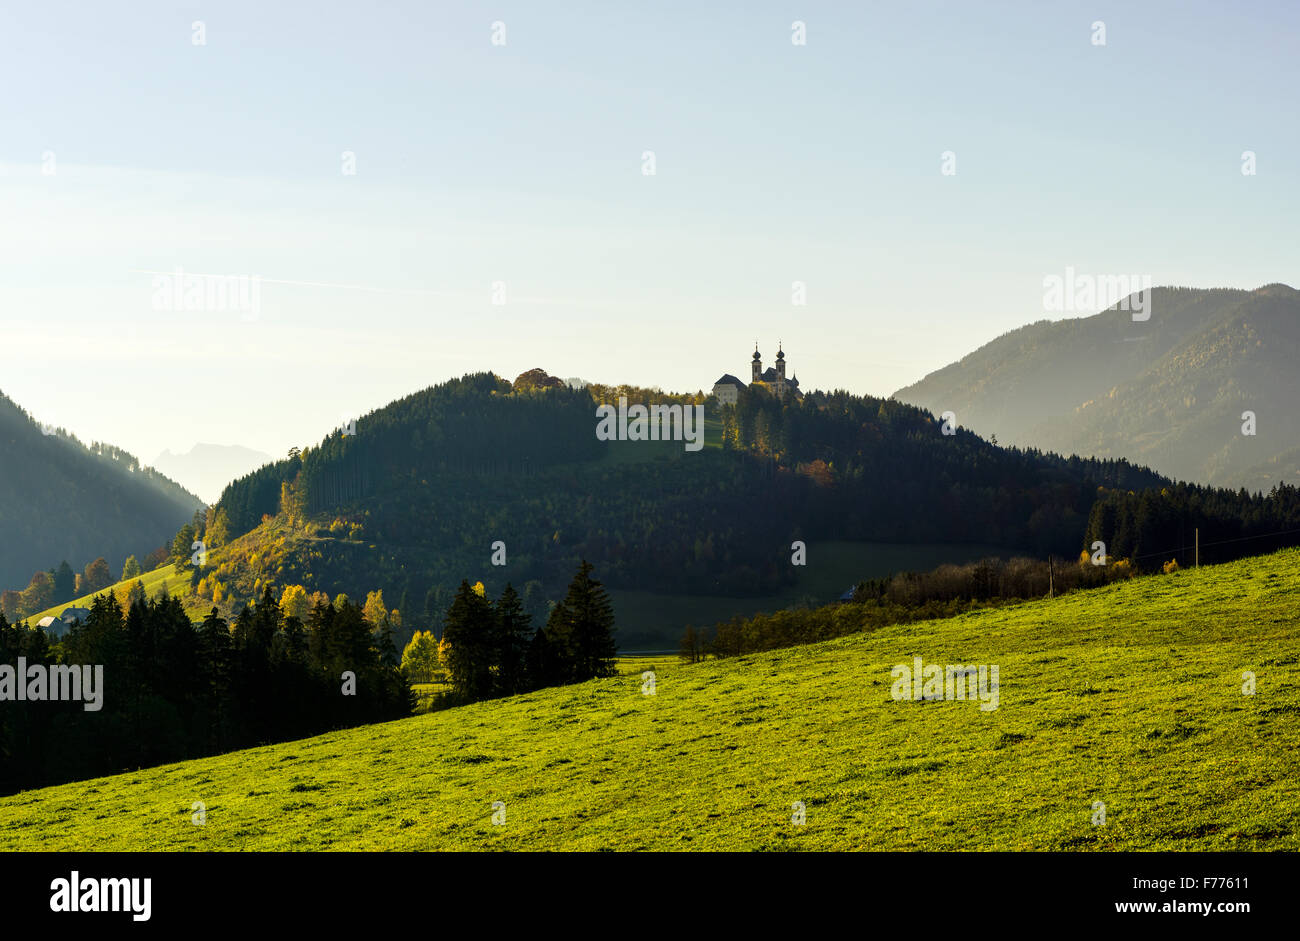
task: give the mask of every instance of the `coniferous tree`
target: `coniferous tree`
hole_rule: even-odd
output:
[[[255,606],[243,606],[231,632],[215,607],[196,630],[178,599],[164,593],[152,600],[137,596],[124,612],[120,601],[107,591],[92,599],[89,614],[52,647],[44,631],[12,627],[0,619],[0,663],[25,655],[30,664],[55,662],[103,666],[100,709],[86,712],[79,703],[10,703],[0,714],[0,793],[33,786],[44,786],[293,737],[317,734],[330,728],[409,715],[413,704],[401,672],[382,663],[358,605],[318,603],[312,614],[318,622],[306,636],[298,617],[284,618],[269,588]],[[353,670],[357,677],[357,697],[341,697],[337,668]]]
[[[369,623],[365,619],[361,605],[346,602],[336,613],[334,629],[335,654],[340,671],[349,670],[357,674],[359,680],[377,652]]]
[[[496,690],[499,695],[512,695],[525,690],[527,685],[527,658],[529,643],[532,636],[531,619],[524,609],[520,597],[508,582],[496,604],[497,681]]]
[[[214,606],[199,628],[200,665],[200,679],[199,699],[204,711],[204,722],[211,749],[222,749],[231,739],[232,733],[229,710],[227,703],[230,686],[230,659],[231,638],[229,626]]]
[[[577,659],[573,639],[572,617],[566,603],[567,597],[551,608],[545,626],[541,632],[546,658],[540,686],[548,686],[574,682],[576,675],[574,665]]]
[[[557,684],[563,681],[557,657],[548,637],[547,629],[545,626],[536,630],[528,647],[526,658],[529,685],[533,688],[541,688]]]
[[[308,616],[306,625],[309,657],[323,673],[329,674],[336,665],[332,662],[333,638],[333,622],[336,615],[336,607],[321,598],[314,605]]]
[[[583,559],[565,597],[552,611],[546,627],[547,638],[557,657],[562,682],[581,682],[593,678],[614,675],[617,646],[614,639],[615,621],[612,605],[602,584],[591,576],[593,566]]]
[[[194,551],[192,547],[197,538],[197,532],[193,524],[186,523],[177,533],[173,540],[169,560],[182,568],[189,565]]]
[[[379,654],[380,661],[385,667],[394,668],[399,666],[400,660],[396,646],[395,635],[390,616],[385,614],[380,623],[373,631],[375,647]]]
[[[452,686],[460,696],[472,701],[491,695],[492,685],[494,614],[486,597],[471,587],[466,580],[462,580],[446,616],[443,637],[448,649],[447,664]]]
[[[566,604],[573,617],[573,647],[575,655],[574,669],[578,681],[614,675],[617,646],[614,636],[616,625],[612,604],[601,582],[591,577],[593,566],[584,559],[569,589]]]
[[[73,600],[76,584],[76,575],[65,558],[61,563],[54,575],[55,589],[55,603],[61,603]]]

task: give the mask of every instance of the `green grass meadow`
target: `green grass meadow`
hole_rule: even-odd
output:
[[[684,665],[669,658],[624,658],[616,677],[223,755],[0,798],[0,849],[20,850],[1300,850],[1300,641],[1296,621],[1300,550],[1230,564],[1136,580],[1106,588],[731,660]],[[938,664],[998,664],[1000,708],[985,712],[971,701],[894,701],[890,669],[917,656]],[[1243,695],[1243,670],[1256,674],[1255,695]],[[644,669],[655,670],[655,694],[644,693]],[[192,804],[206,805],[206,824],[194,825]],[[1094,824],[1094,801],[1105,803],[1105,824]],[[504,824],[493,824],[494,801],[505,804]],[[806,824],[792,822],[796,801],[806,807]]]
[[[168,594],[184,598],[189,592],[189,570],[168,563],[138,577],[143,584],[147,597],[152,598],[156,597],[166,590]],[[116,593],[119,588],[133,583],[138,579],[127,579],[94,593],[85,595],[77,599],[59,604],[22,619],[33,626],[46,616],[58,615],[70,607],[90,608],[93,600],[96,595],[112,592]],[[187,605],[187,612],[194,616],[196,612]]]

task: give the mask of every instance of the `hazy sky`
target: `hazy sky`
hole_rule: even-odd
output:
[[[341,419],[463,372],[490,369],[509,378],[538,365],[557,375],[695,391],[729,372],[745,377],[755,337],[770,362],[779,337],[803,386],[886,395],[1014,327],[1045,317],[1042,279],[1065,270],[1151,276],[1156,284],[1252,287],[1279,280],[1298,286],[1296,224],[1300,201],[1300,3],[980,3],[672,2],[62,3],[45,0],[0,8],[0,389],[41,419],[129,449],[147,461],[198,442],[239,443],[274,454],[316,441]],[[174,271],[260,277],[260,307],[250,320],[237,311],[157,309],[150,273]],[[791,304],[791,282],[806,283],[807,306]],[[1256,152],[1257,175],[1241,174],[1244,150]],[[792,44],[793,21],[806,23],[806,45]],[[940,173],[943,152],[955,153],[956,174]],[[493,282],[505,282],[505,304],[492,304]],[[505,23],[505,45],[493,45],[493,22]],[[1105,46],[1092,44],[1096,20],[1105,22]],[[654,151],[655,174],[644,174],[643,152]]]

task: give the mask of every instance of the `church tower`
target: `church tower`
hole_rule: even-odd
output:
[[[777,382],[778,386],[784,386],[786,378],[785,373],[786,366],[784,354],[779,343],[778,352],[776,359],[776,366]]]
[[[752,382],[756,382],[760,381],[762,374],[761,356],[756,343],[755,349],[752,360]]]

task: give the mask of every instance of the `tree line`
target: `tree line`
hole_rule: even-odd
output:
[[[614,610],[602,583],[592,576],[593,567],[583,559],[563,599],[552,607],[544,625],[535,630],[516,590],[508,583],[495,601],[490,598],[481,582],[471,585],[463,579],[445,616],[441,641],[435,645],[431,636],[418,632],[403,652],[403,665],[409,674],[432,675],[436,663],[446,669],[452,691],[439,705],[464,703],[614,675],[616,651]]]
[[[132,554],[125,561],[119,578],[115,578],[106,559],[100,557],[87,564],[82,572],[75,572],[65,559],[58,567],[34,573],[26,589],[21,591],[10,589],[0,592],[0,611],[9,621],[15,621],[81,597],[103,591],[119,581],[139,578],[145,572],[166,561],[166,552],[161,548],[146,557],[144,565]]]
[[[1100,493],[1090,518],[1085,547],[1075,559],[990,558],[963,565],[944,565],[924,573],[903,573],[859,582],[848,601],[809,609],[794,609],[731,619],[708,628],[687,627],[681,638],[680,656],[693,663],[707,656],[726,657],[826,640],[883,626],[953,616],[972,610],[1097,587],[1144,574],[1168,573],[1197,564],[1195,530],[1200,529],[1200,564],[1217,564],[1300,545],[1300,488],[1280,483],[1267,495],[1178,483],[1162,489],[1137,492],[1111,490]]]
[[[317,602],[306,619],[284,615],[268,585],[257,605],[245,606],[231,623],[213,612],[196,628],[176,597],[139,598],[125,611],[110,594],[96,596],[84,621],[76,622],[60,640],[0,616],[0,662],[15,665],[20,655],[30,664],[88,664],[104,666],[103,706],[99,711],[87,711],[77,702],[4,702],[0,710],[0,792],[6,793],[322,733],[328,730],[410,715],[414,702],[399,668],[391,632],[368,623],[360,606],[344,600],[338,606]]]
[[[963,565],[945,564],[927,572],[911,572],[860,581],[847,601],[817,607],[762,613],[749,617],[737,616],[708,628],[687,627],[681,638],[680,656],[691,663],[709,656],[722,658],[817,642],[897,624],[957,616],[969,611],[1100,586],[1132,578],[1137,572],[1127,559],[1107,558],[1099,565],[1100,558],[1083,551],[1077,559],[988,558]]]
[[[1300,488],[1284,483],[1277,484],[1267,494],[1203,486],[1190,483],[1178,483],[1138,492],[1120,489],[1104,489],[1097,497],[1089,517],[1084,543],[1103,542],[1109,554],[1130,558],[1137,567],[1145,571],[1155,570],[1171,559],[1186,567],[1195,563],[1199,529],[1199,561],[1203,564],[1224,562],[1300,545]]]

